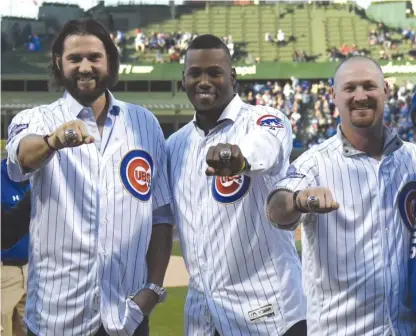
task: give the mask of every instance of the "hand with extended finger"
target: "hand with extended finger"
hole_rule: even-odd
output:
[[[304,189],[298,192],[294,201],[296,210],[305,213],[328,213],[338,209],[339,205],[337,201],[333,198],[331,191],[328,188],[318,187]]]
[[[63,124],[56,129],[51,135],[48,139],[48,142],[51,147],[57,150],[68,147],[76,147],[85,144],[89,144],[94,142],[94,138],[88,134],[86,126],[84,122],[80,120],[74,120]]]
[[[233,176],[238,174],[242,172],[245,168],[245,159],[240,149],[237,145],[225,144],[220,143],[215,146],[210,147],[207,153],[206,158],[206,162],[208,166],[205,172],[207,176]]]

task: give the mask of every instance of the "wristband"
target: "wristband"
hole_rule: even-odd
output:
[[[234,174],[236,175],[240,175],[244,170],[249,169],[250,166],[249,165],[246,158],[244,158],[243,164],[240,170],[236,173]]]
[[[48,140],[51,135],[45,135],[43,138],[43,139],[49,148],[50,149],[54,151],[56,151],[58,150],[50,145]]]
[[[301,190],[299,190],[293,193],[293,206],[296,211],[303,213],[309,213],[309,211],[307,211],[297,205],[297,197]]]

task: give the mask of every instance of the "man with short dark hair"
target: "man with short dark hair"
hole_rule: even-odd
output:
[[[58,101],[21,112],[13,120],[9,128],[8,153],[8,172],[14,181],[31,180],[33,207],[31,222],[28,296],[25,320],[31,335],[138,335],[149,335],[148,316],[157,303],[165,299],[166,293],[162,286],[171,251],[172,234],[169,204],[171,197],[167,179],[165,142],[160,126],[153,114],[142,107],[116,100],[109,90],[117,81],[119,62],[117,50],[108,33],[101,24],[92,19],[70,20],[62,29],[52,47],[52,71],[56,82],[65,88],[66,92]]]
[[[284,230],[294,230],[299,223],[303,223],[302,238],[303,276],[308,308],[307,317],[309,336],[359,335],[413,335],[416,331],[416,315],[411,312],[409,296],[409,256],[412,234],[415,229],[414,203],[416,199],[416,145],[403,141],[383,124],[384,103],[389,90],[380,67],[374,60],[363,56],[354,56],[341,63],[334,75],[333,99],[340,113],[341,122],[336,135],[304,153],[292,163],[285,178],[276,183],[266,202],[268,217],[274,225]]]
[[[220,39],[212,35],[201,35],[194,39],[187,50],[183,76],[183,86],[195,110],[195,118],[168,139],[169,179],[173,196],[174,211],[185,262],[190,275],[190,281],[185,309],[185,336],[240,335],[301,336],[306,335],[305,304],[301,281],[300,262],[295,249],[293,233],[273,230],[263,212],[263,202],[272,185],[282,177],[289,164],[289,158],[292,148],[292,135],[290,123],[283,113],[272,108],[245,104],[233,90],[236,83],[236,76],[228,49]]]

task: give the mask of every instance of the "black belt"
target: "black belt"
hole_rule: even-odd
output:
[[[23,266],[27,264],[29,262],[26,260],[3,260],[2,263],[3,266]]]

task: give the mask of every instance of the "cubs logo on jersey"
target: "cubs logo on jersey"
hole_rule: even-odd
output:
[[[416,221],[415,223],[416,217],[416,181],[411,181],[404,185],[404,187],[400,191],[398,195],[398,207],[400,215],[403,221],[406,225],[411,231],[416,230]]]
[[[153,161],[150,154],[142,150],[132,150],[125,155],[122,160],[120,166],[120,176],[124,186],[134,197],[143,202],[149,201],[151,194],[151,187],[153,167]]]
[[[411,181],[406,184],[398,194],[398,205],[400,214],[402,219],[406,225],[412,232],[410,244],[410,251],[408,263],[409,275],[409,297],[410,305],[413,311],[416,312],[416,181]]]
[[[284,125],[282,120],[276,116],[272,115],[264,115],[257,120],[257,124],[260,126],[266,126],[274,128],[284,128]]]
[[[212,188],[212,192],[214,199],[218,202],[226,204],[234,203],[244,197],[248,191],[251,183],[251,179],[249,176],[241,175],[237,175],[235,176],[218,176],[213,179]]]

